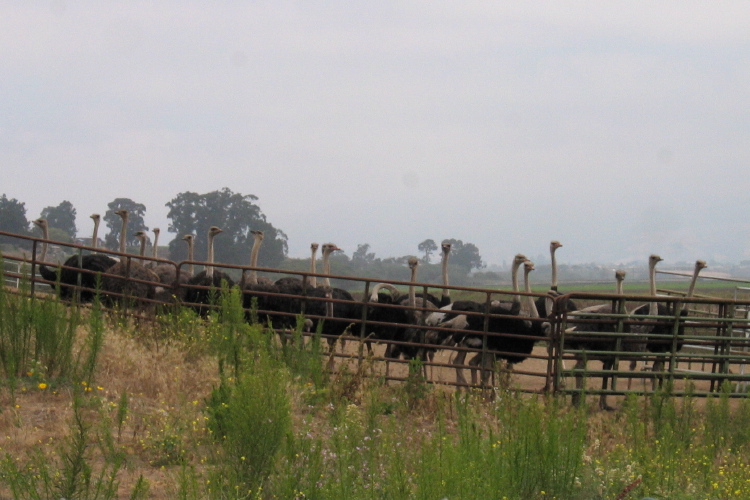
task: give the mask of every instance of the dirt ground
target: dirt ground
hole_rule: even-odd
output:
[[[547,383],[547,371],[550,364],[547,345],[538,345],[534,349],[530,357],[513,367],[512,372],[506,372],[495,376],[493,385],[503,386],[528,392],[543,392]],[[679,393],[686,390],[689,384],[688,378],[692,379],[693,393],[718,392],[719,383],[714,383],[713,389],[710,380],[700,380],[700,377],[710,377],[714,368],[711,363],[690,363],[682,362],[678,367],[674,382],[674,391]],[[619,374],[614,387],[618,391],[652,392],[651,369],[652,360],[638,361],[634,371],[630,372],[630,360],[622,359],[619,365],[619,370],[626,373]],[[435,384],[457,387],[456,369],[452,365],[457,352],[450,349],[444,349],[437,352],[432,362],[426,366],[427,379]],[[358,359],[359,341],[347,341],[342,352],[341,345],[337,344],[337,365],[348,363],[350,369],[356,369]],[[402,360],[388,362],[388,380],[405,380],[408,375],[408,363]],[[383,357],[385,346],[375,345],[371,365],[373,373],[383,377],[386,373],[386,362]],[[585,377],[585,389],[596,390],[601,388],[602,382],[601,376],[591,375]],[[590,360],[587,365],[588,370],[597,371],[603,369],[600,361]],[[564,388],[575,388],[575,379],[569,375],[563,379]],[[742,372],[743,367],[738,365],[732,365],[729,373],[738,374]],[[466,380],[471,383],[470,369],[463,369]],[[564,366],[569,370],[573,368],[574,361],[569,359]],[[611,402],[617,402],[623,396],[611,395]],[[473,352],[466,356],[466,365],[473,356]],[[745,369],[746,374],[750,369]]]

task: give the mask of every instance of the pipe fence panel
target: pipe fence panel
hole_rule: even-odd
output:
[[[746,396],[750,377],[747,365],[750,360],[750,293],[723,299],[659,291],[660,296],[571,293],[559,296],[469,287],[451,287],[422,283],[414,284],[414,301],[409,300],[409,281],[379,280],[315,273],[191,261],[178,262],[98,249],[96,253],[118,259],[118,271],[86,269],[82,258],[93,253],[88,246],[54,243],[78,258],[60,263],[39,262],[41,239],[12,235],[31,251],[23,256],[4,256],[3,279],[30,281],[31,294],[40,291],[40,284],[53,285],[66,300],[84,302],[99,293],[105,304],[119,304],[119,311],[148,316],[173,308],[188,307],[204,317],[220,306],[221,276],[240,289],[247,318],[275,329],[280,342],[287,342],[296,327],[306,339],[320,334],[332,371],[367,368],[369,375],[399,382],[418,375],[427,382],[454,387],[508,388],[528,392],[555,392],[569,396],[647,394],[668,386],[674,395],[708,396],[724,389],[733,397]],[[456,299],[449,310],[438,310],[437,306],[446,287]],[[60,273],[56,281],[46,280],[38,274],[41,264]],[[270,280],[258,284],[248,282],[249,271],[257,271]],[[299,279],[277,289],[270,281],[281,276]],[[310,287],[311,278],[332,280],[337,286]],[[207,268],[215,274],[207,280],[197,278]],[[547,317],[536,317],[538,310],[552,311]],[[195,268],[196,276],[190,279],[190,268]]]

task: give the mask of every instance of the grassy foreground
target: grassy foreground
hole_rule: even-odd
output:
[[[219,312],[205,321],[186,309],[161,315],[154,321],[138,321],[103,312],[96,303],[92,308],[71,308],[57,302],[22,297],[0,290],[0,411],[0,498],[315,499],[638,499],[646,497],[677,499],[750,499],[750,402],[718,397],[712,400],[674,399],[665,395],[626,399],[617,413],[573,409],[564,401],[550,397],[521,395],[500,388],[492,400],[425,385],[417,374],[405,384],[390,385],[367,375],[371,366],[348,365],[329,376],[320,342],[293,338],[282,344],[261,326],[246,324],[237,294],[225,295]]]

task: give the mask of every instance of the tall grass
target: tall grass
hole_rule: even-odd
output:
[[[224,290],[218,297],[220,306],[204,320],[187,311],[172,311],[173,324],[162,316],[153,335],[185,349],[186,365],[197,351],[216,367],[215,386],[183,397],[196,415],[203,409],[205,424],[184,420],[189,411],[164,406],[158,418],[139,417],[139,422],[169,422],[154,439],[135,439],[136,432],[146,432],[128,419],[132,412],[146,412],[142,393],[121,390],[108,398],[90,389],[101,372],[98,360],[111,331],[98,303],[85,310],[0,292],[0,357],[6,388],[18,384],[32,387],[43,380],[70,395],[71,412],[64,435],[54,446],[24,455],[6,453],[0,464],[0,484],[16,498],[113,498],[127,490],[134,498],[147,496],[149,485],[142,479],[120,486],[124,466],[139,463],[139,450],[154,460],[140,460],[172,477],[175,497],[190,499],[216,498],[353,499],[521,499],[700,498],[750,499],[750,400],[730,400],[728,388],[712,399],[673,398],[668,382],[662,392],[647,397],[627,396],[618,412],[604,414],[571,408],[554,397],[531,396],[500,390],[492,400],[425,384],[419,363],[414,363],[407,383],[391,386],[379,377],[367,377],[368,363],[339,365],[336,375],[328,372],[319,336],[302,337],[301,322],[294,331],[284,332],[284,341],[266,325],[248,322],[238,290]]]
[[[23,293],[17,294],[8,292],[4,287],[0,287],[0,368],[12,393],[21,379],[25,377],[32,377],[36,382],[54,379],[68,380],[75,377],[77,372],[82,366],[80,358],[76,357],[74,344],[78,329],[83,323],[79,309],[67,307],[57,299],[42,299],[31,297]],[[82,363],[88,367],[95,362],[96,350],[90,350],[91,357]]]

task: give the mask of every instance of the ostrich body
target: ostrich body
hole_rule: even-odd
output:
[[[153,299],[155,295],[155,285],[158,281],[158,276],[135,260],[126,256],[106,270],[106,274],[102,280],[102,289],[107,292],[110,301],[117,302],[126,297],[133,297],[139,299]],[[126,240],[129,211],[122,209],[115,212],[122,220],[122,226],[120,236],[120,252],[124,254],[126,250]]]
[[[208,231],[207,248],[207,262],[204,270],[189,279],[187,283],[188,289],[185,298],[186,302],[193,304],[199,314],[204,315],[208,313],[209,307],[205,306],[212,303],[212,295],[220,291],[223,283],[226,283],[228,287],[232,287],[234,282],[230,276],[223,272],[215,270],[214,265],[214,238],[223,231],[215,226],[211,226]]]
[[[282,328],[286,329],[294,326],[296,322],[295,314],[299,313],[299,301],[293,298],[276,296],[280,294],[295,295],[302,292],[301,287],[297,287],[294,281],[286,284],[277,284],[266,282],[260,282],[256,269],[252,269],[248,272],[244,271],[240,286],[243,293],[243,306],[247,311],[246,315],[248,320],[252,320],[253,305],[260,311],[267,311],[271,314],[264,314],[262,323],[270,322],[273,327],[278,329]],[[263,231],[251,230],[254,241],[251,249],[250,260],[251,269],[257,267],[258,257],[264,235]]]
[[[80,301],[89,302],[94,299],[100,274],[106,271],[118,261],[104,254],[94,253],[80,256],[74,255],[68,258],[59,270],[59,293],[61,298],[69,300],[73,299],[80,279]],[[53,288],[57,289],[58,272],[49,268],[45,264],[40,264],[39,269],[42,276],[45,280],[49,281]],[[49,232],[47,220],[41,218],[32,222],[42,230],[44,239],[49,240]],[[40,259],[43,263],[46,259],[47,245],[46,241],[42,247],[42,254]],[[94,242],[96,240],[96,233],[98,225],[95,218]]]

